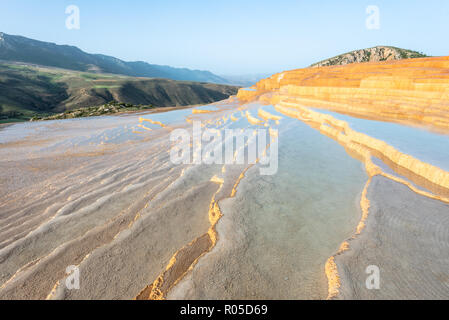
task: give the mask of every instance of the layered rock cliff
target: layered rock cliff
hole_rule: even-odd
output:
[[[238,98],[243,101],[248,101],[259,99],[273,104],[283,101],[293,102],[301,105],[327,109],[355,116],[385,121],[402,122],[425,127],[444,132],[449,132],[449,57],[424,58],[382,62],[373,62],[358,64],[300,69],[279,73],[261,81],[251,88],[247,89],[241,89],[238,94]]]

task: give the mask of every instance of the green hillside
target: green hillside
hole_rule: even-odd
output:
[[[80,72],[56,68],[32,66],[20,64],[0,63],[0,121],[5,122],[27,120],[35,116],[49,116],[53,114],[75,109],[102,105],[111,101],[117,101],[137,105],[151,105],[156,107],[175,106],[181,106],[197,104],[204,104],[225,99],[231,95],[237,94],[238,87],[205,83],[158,79],[140,78],[116,75]]]

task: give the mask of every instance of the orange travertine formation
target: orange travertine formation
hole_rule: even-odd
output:
[[[209,113],[214,112],[210,110],[194,109],[192,111],[193,114],[198,114]]]
[[[335,258],[332,256],[326,261],[325,266],[325,273],[328,280],[328,299],[334,298],[334,297],[338,295],[341,284],[339,274],[338,276],[337,266],[335,262]]]
[[[249,123],[253,125],[259,125],[263,123],[264,122],[259,119],[251,115],[252,114],[248,111],[246,111],[245,115]]]
[[[258,112],[258,116],[263,119],[267,121],[268,120],[272,120],[276,121],[277,120],[281,120],[282,118],[282,117],[270,114],[270,113],[266,111],[261,108],[259,108]]]
[[[152,124],[158,125],[162,127],[163,128],[167,126],[159,121],[155,121],[150,119],[146,119],[141,117],[139,119],[139,123],[148,122]]]
[[[240,89],[238,92],[237,97],[242,101],[249,101],[253,100],[261,94],[262,93],[256,90]]]
[[[299,69],[276,74],[259,82],[252,88],[239,90],[238,97],[243,102],[259,99],[266,102],[268,96],[269,101],[274,104],[286,99],[296,103],[312,107],[323,108],[351,115],[380,120],[403,122],[430,127],[443,132],[449,132],[449,57],[435,57],[383,62],[376,62],[325,67]]]

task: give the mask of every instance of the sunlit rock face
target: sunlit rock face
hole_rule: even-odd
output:
[[[449,132],[449,57],[436,57],[384,62],[375,62],[337,66],[300,69],[276,74],[269,78],[262,80],[251,89],[241,89],[238,94],[239,99],[246,101],[261,97],[265,94],[270,93],[270,101],[275,103],[283,99],[288,99],[299,104],[314,107],[327,109],[355,116],[381,120],[401,122],[428,127],[437,131]]]

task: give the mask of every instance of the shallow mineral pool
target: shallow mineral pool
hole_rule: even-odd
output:
[[[412,156],[424,162],[431,164],[449,172],[449,136],[429,131],[419,128],[393,123],[357,118],[330,111],[320,109],[316,109],[318,112],[331,115],[336,118],[347,122],[352,129],[383,141],[394,147],[401,152]]]
[[[324,266],[327,259],[338,250],[341,243],[352,235],[360,219],[359,198],[367,177],[360,162],[350,157],[341,146],[298,120],[283,117],[280,122],[279,151],[279,171],[273,176],[261,176],[257,166],[248,171],[238,190],[235,198],[223,200],[220,204],[224,215],[218,226],[218,233],[223,240],[217,244],[217,248],[205,257],[187,278],[172,291],[171,298],[210,299],[324,299],[327,295],[327,280],[324,274]],[[274,115],[279,115],[272,106],[251,105],[252,109],[260,107]]]

